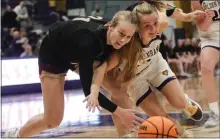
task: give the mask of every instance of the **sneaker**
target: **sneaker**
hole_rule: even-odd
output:
[[[7,131],[4,136],[5,137],[9,137],[12,138],[10,137],[17,138],[18,134],[18,130],[20,129],[17,128],[10,131]]]
[[[206,127],[204,128],[208,128],[217,127],[215,126],[219,125],[219,115],[215,114],[214,112],[210,111],[209,115],[209,119],[205,122],[204,126]]]
[[[184,130],[183,134],[179,137],[181,138],[194,138],[193,132],[188,130]]]
[[[189,98],[187,94],[185,94],[185,97],[187,102],[187,106],[184,110],[184,111],[187,115],[188,117],[195,121],[199,121],[203,118],[203,114],[201,106],[197,103],[191,99]]]

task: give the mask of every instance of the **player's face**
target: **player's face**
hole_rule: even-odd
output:
[[[143,38],[155,38],[157,34],[159,26],[158,25],[158,21],[159,17],[157,13],[155,12],[149,15],[147,15],[139,14],[139,23],[140,21],[139,26],[139,33],[142,39]]]
[[[120,21],[118,25],[114,27],[111,24],[109,27],[109,35],[108,40],[112,46],[116,49],[120,49],[123,46],[130,41],[136,30],[136,29],[135,25],[132,24],[128,22],[124,21]]]

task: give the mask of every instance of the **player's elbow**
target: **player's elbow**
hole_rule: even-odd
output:
[[[168,27],[168,19],[164,19],[162,22],[161,20],[159,24],[160,26],[159,32],[161,32],[166,28]]]
[[[163,23],[162,23],[165,28],[169,27],[168,26],[168,18],[164,19]]]

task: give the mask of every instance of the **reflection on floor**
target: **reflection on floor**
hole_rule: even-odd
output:
[[[45,131],[35,136],[38,137],[117,137],[116,129],[114,128],[112,120],[110,114],[104,110],[101,112],[95,111],[95,113],[89,113],[82,101],[84,98],[82,90],[73,90],[65,92],[65,110],[64,117],[63,121],[59,127],[55,129]],[[43,106],[42,97],[40,93],[34,94],[23,94],[14,96],[10,96],[2,97],[2,133],[9,129],[16,128],[22,126],[28,119],[37,114],[43,112]],[[189,119],[185,119],[183,115],[178,111],[174,109],[170,106],[166,100],[162,101],[171,116],[177,119],[188,129],[193,131],[195,137],[219,137],[219,126],[215,128],[211,129],[204,129],[203,124],[207,120],[208,116],[208,108],[207,101],[201,88],[201,83],[200,79],[187,79],[185,80],[180,80],[181,84],[182,84],[185,91],[189,96],[200,104],[204,111],[204,117],[201,121],[197,122],[193,121]],[[146,118],[148,117],[138,108],[136,109],[140,111],[140,116]],[[219,80],[217,78],[217,85],[219,84]],[[219,87],[218,92],[219,94]]]

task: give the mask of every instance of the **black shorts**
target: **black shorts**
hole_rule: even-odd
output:
[[[62,54],[60,57],[56,55],[54,55],[54,50],[50,50],[52,49],[51,47],[52,45],[55,49],[57,47],[54,45],[58,45],[60,44],[55,44],[49,40],[49,36],[47,35],[43,40],[41,45],[38,59],[39,71],[39,75],[43,74],[42,73],[42,71],[44,71],[55,74],[66,74],[69,69],[73,71],[76,69],[78,64],[76,63],[73,64],[66,60],[62,59]]]

